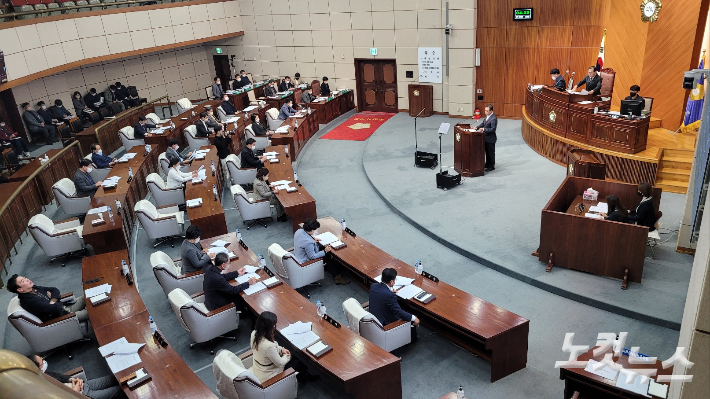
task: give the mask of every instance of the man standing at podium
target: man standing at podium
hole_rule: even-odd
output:
[[[602,82],[602,78],[597,72],[594,66],[590,66],[588,69],[588,75],[583,79],[577,83],[576,88],[578,88],[584,84],[586,84],[586,90],[591,94],[595,95],[599,95],[601,90]]]
[[[486,116],[482,122],[482,123],[477,126],[477,132],[485,132],[485,172],[489,172],[495,170],[495,144],[497,140],[496,132],[497,124],[497,118],[493,111],[493,105],[487,104],[484,110]]]

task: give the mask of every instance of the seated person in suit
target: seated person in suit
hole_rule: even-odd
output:
[[[92,152],[92,156],[91,158],[93,163],[99,168],[105,168],[112,167],[117,163],[117,159],[109,157],[103,154],[101,147],[98,143],[93,143],[90,147]]]
[[[63,106],[63,102],[59,99],[56,99],[53,106],[49,108],[49,110],[53,118],[68,123],[72,119],[73,115]]]
[[[116,91],[116,85],[110,85],[108,89],[104,93],[104,98],[108,106],[111,106],[116,103],[120,113],[126,109],[126,105],[118,99]]]
[[[42,117],[46,125],[60,125],[64,122],[56,118],[48,108],[44,101],[39,101],[36,105],[37,109],[37,113]]]
[[[44,140],[47,145],[51,145],[52,143],[57,141],[56,136],[56,127],[51,124],[45,124],[44,120],[34,109],[29,103],[24,103],[20,105],[24,112],[22,116],[29,132],[38,135]]]
[[[201,228],[197,225],[190,225],[186,230],[184,239],[181,245],[181,263],[182,273],[185,274],[204,270],[206,266],[212,263],[207,249],[203,249],[202,245],[199,243],[202,232]]]
[[[95,88],[91,88],[88,93],[84,97],[84,101],[87,106],[94,111],[98,112],[100,108],[106,108],[107,104],[101,94],[99,94]]]
[[[0,117],[0,141],[3,145],[7,144],[12,146],[15,153],[18,157],[23,157],[27,158],[31,157],[29,150],[27,141],[21,137],[9,127],[6,123],[3,118]]]
[[[293,82],[294,86],[297,86],[301,84],[302,83],[300,79],[300,73],[297,72],[294,76]]]
[[[204,109],[207,114],[207,121],[206,121],[208,126],[213,128],[213,130],[216,126],[220,125],[223,127],[227,127],[219,120],[218,116],[214,114],[213,106],[209,105],[205,105]]]
[[[625,100],[636,100],[641,101],[644,105],[645,107],[645,101],[643,97],[638,94],[640,91],[640,86],[636,85],[632,85],[630,88],[630,95],[625,98]]]
[[[225,113],[227,115],[235,115],[238,111],[234,105],[232,103],[229,98],[229,95],[225,94],[222,99],[223,100],[221,104],[222,109]]]
[[[196,137],[208,137],[212,132],[214,128],[209,126],[208,120],[208,116],[207,112],[202,111],[199,115],[199,119],[195,122],[196,130]]]
[[[301,100],[304,104],[308,104],[317,98],[312,94],[312,89],[309,85],[303,92],[301,96]]]
[[[189,158],[192,154],[192,150],[183,156],[179,151],[179,139],[171,139],[169,142],[169,146],[166,152],[166,156],[170,162],[171,159],[177,159],[180,166],[184,166],[189,165],[190,162],[185,159]]]
[[[7,287],[8,291],[17,294],[22,308],[39,318],[43,323],[69,313],[75,313],[80,322],[88,321],[88,314],[86,310],[83,296],[76,297],[75,303],[67,306],[61,302],[60,291],[55,287],[36,286],[33,281],[25,277],[14,274],[7,280]]]
[[[213,97],[218,99],[221,98],[224,93],[221,83],[221,81],[219,77],[214,77],[214,82],[212,86],[212,93]]]
[[[166,186],[169,189],[177,188],[183,186],[185,182],[189,181],[198,176],[198,172],[194,171],[190,173],[188,172],[183,172],[178,168],[180,167],[178,158],[169,158],[169,169]]]
[[[267,83],[269,84],[264,87],[264,96],[267,97],[275,97],[277,92],[276,87],[276,81],[272,79]]]
[[[286,120],[291,116],[293,116],[300,115],[300,111],[297,112],[292,106],[293,105],[293,101],[292,99],[288,99],[280,109],[278,119],[285,120]]]
[[[263,156],[257,157],[255,154],[256,144],[256,140],[252,138],[248,138],[245,143],[245,145],[242,149],[241,154],[241,168],[260,168],[264,167],[264,163],[267,159],[267,157],[262,155]]]
[[[203,290],[205,298],[204,304],[209,311],[213,311],[229,304],[234,303],[238,310],[244,308],[244,302],[239,294],[257,281],[254,277],[250,278],[247,282],[234,286],[232,286],[229,282],[246,273],[245,267],[233,272],[223,273],[229,266],[229,256],[225,253],[218,253],[215,258],[214,265],[208,264],[205,269],[205,274],[203,284]]]
[[[93,197],[96,192],[101,185],[102,181],[95,182],[90,175],[90,173],[93,169],[91,160],[85,159],[81,159],[80,163],[80,167],[75,173],[73,180],[77,191],[77,195],[82,196],[88,196]]]
[[[566,90],[566,86],[564,78],[560,75],[560,70],[557,68],[553,68],[550,72],[551,77],[554,82],[554,86],[557,90],[561,91],[565,91]]]
[[[233,81],[232,84],[232,90],[236,90],[235,91],[243,87],[244,85],[244,83],[242,81],[241,76],[237,75]]]
[[[326,245],[323,250],[320,250],[318,242],[321,240],[315,237],[318,233],[317,230],[321,225],[316,219],[308,218],[303,222],[303,227],[297,230],[294,234],[294,247],[293,254],[297,261],[302,264],[314,259],[325,258],[323,263],[328,263],[329,255],[325,256],[331,249],[330,245]],[[350,280],[344,276],[339,266],[331,261],[336,270],[336,275],[335,280],[336,284],[341,285],[349,284]]]
[[[278,345],[275,339],[275,335],[277,320],[277,315],[269,311],[264,311],[256,319],[254,330],[251,334],[250,341],[250,347],[253,354],[254,366],[252,370],[255,377],[262,383],[290,368],[298,372],[297,377],[297,381],[306,383],[317,379],[319,376],[310,374],[306,365],[296,358],[292,356],[289,350]]]
[[[245,70],[241,70],[239,76],[241,80],[242,86],[247,86],[252,84]]]
[[[134,138],[139,139],[144,138],[149,135],[149,129],[155,129],[157,126],[151,123],[148,123],[146,116],[140,115],[138,122],[134,127]]]
[[[76,115],[81,117],[84,120],[91,122],[92,120],[92,114],[95,111],[88,107],[81,95],[79,91],[75,91],[72,96],[72,103],[75,110]]]
[[[293,88],[294,88],[293,82],[292,84],[289,76],[285,76],[279,86],[279,92],[285,92]]]
[[[328,77],[324,75],[323,80],[320,86],[321,90],[321,94],[319,95],[326,97],[330,95],[331,91],[329,87],[328,81]]]
[[[398,303],[396,293],[392,291],[397,275],[397,271],[392,268],[386,268],[382,271],[381,282],[376,282],[371,285],[369,295],[369,312],[378,319],[383,326],[387,325],[398,320],[411,321],[414,327],[419,324],[419,319],[415,316],[401,309]]]
[[[628,222],[628,212],[622,205],[618,197],[618,196],[611,194],[606,197],[606,201],[608,208],[608,214],[602,213],[600,214],[607,220],[621,222],[625,223]]]
[[[139,98],[136,96],[131,96],[131,95],[127,87],[122,85],[120,81],[115,83],[116,88],[116,92],[117,92],[119,96],[119,100],[124,101],[124,104],[128,104],[128,106],[133,107],[139,105]]]
[[[578,88],[584,84],[586,84],[586,90],[591,94],[595,95],[599,95],[601,90],[602,82],[602,78],[597,72],[595,66],[590,66],[588,69],[588,75],[583,79],[577,83],[576,88]]]
[[[654,231],[656,221],[657,221],[655,208],[653,203],[652,192],[652,186],[648,183],[644,182],[644,183],[639,184],[637,194],[643,198],[637,208],[630,211],[628,217],[629,221],[639,225],[648,227],[650,231]]]
[[[116,380],[113,376],[107,376],[91,379],[83,380],[79,378],[72,378],[65,374],[47,371],[48,366],[48,362],[36,355],[27,356],[43,373],[52,378],[65,385],[74,391],[92,399],[114,399],[125,398],[125,394]]]
[[[255,136],[267,136],[267,134],[270,139],[274,131],[268,131],[260,122],[260,118],[258,113],[253,113],[250,117],[252,122],[251,125],[251,129],[254,133]]]
[[[253,198],[255,202],[264,199],[269,199],[271,205],[275,206],[277,213],[277,221],[281,222],[285,222],[287,219],[283,205],[275,195],[278,190],[277,188],[272,188],[272,185],[268,182],[269,171],[265,166],[257,171],[257,173],[253,183]]]

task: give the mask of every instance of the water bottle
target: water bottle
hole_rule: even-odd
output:
[[[236,230],[236,237],[239,242],[243,241],[242,240],[242,236],[238,228]]]
[[[114,221],[114,216],[112,210],[113,209],[109,206],[106,207],[108,207],[108,211],[107,211],[109,219],[113,224]]]
[[[310,106],[309,104],[307,109],[309,116],[312,112],[312,111],[310,107]]]
[[[287,145],[285,148],[285,154],[288,159],[289,156],[289,148]]]
[[[593,113],[596,114],[598,113],[598,106],[595,102],[595,105]]]
[[[120,272],[124,275],[130,274],[129,273],[129,271],[128,266],[125,260],[122,260],[121,263],[122,271]]]
[[[415,262],[413,266],[415,270],[415,273],[418,273],[419,267],[420,260],[419,262],[419,260],[415,260]]]
[[[194,118],[195,115],[195,113],[194,109],[191,113],[191,114]]]
[[[128,180],[127,180],[128,182],[132,181],[133,177],[133,172],[131,167],[128,167]]]
[[[218,195],[217,191],[216,186],[217,185],[213,184],[213,190],[214,200],[217,201],[218,199]]]
[[[294,125],[294,130],[297,130],[298,128],[298,119],[296,119]]]
[[[463,386],[460,386],[456,394],[457,395],[457,399],[464,399],[465,397],[464,391],[462,387]]]
[[[151,145],[147,144],[145,146],[145,150],[146,154],[150,152],[151,150]]]
[[[120,200],[117,199],[115,202],[116,203],[117,211],[117,212],[120,216],[122,212],[122,208]]]
[[[149,316],[149,325],[151,330],[151,334],[155,334],[157,330],[157,327],[152,317],[153,316]]]
[[[215,165],[213,160],[211,163],[211,166],[212,176],[215,176],[216,172],[216,170]]]
[[[261,270],[262,269],[266,266],[266,264],[265,260],[261,254],[258,254],[258,266]]]
[[[346,222],[344,218],[341,218],[341,226],[343,231],[346,230],[347,227]]]
[[[298,176],[296,171],[294,169],[294,180],[298,183],[299,181]]]
[[[319,317],[323,317],[321,316],[323,315],[321,309],[322,305],[320,300],[319,299],[316,303],[317,313]]]
[[[420,260],[418,263],[418,269],[417,274],[420,274],[420,276],[423,272],[423,264]]]
[[[322,318],[327,314],[326,307],[324,303],[321,303],[320,312],[321,312],[320,317]]]

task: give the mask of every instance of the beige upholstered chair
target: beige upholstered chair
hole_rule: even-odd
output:
[[[256,202],[240,185],[236,184],[230,187],[230,189],[236,206],[244,223],[247,225],[247,230],[257,223],[261,224],[263,227],[267,227],[263,220],[264,219],[272,219],[270,200],[266,199],[262,199]]]
[[[264,382],[259,381],[253,373],[253,354],[251,349],[239,356],[227,350],[219,350],[213,362],[213,372],[216,378],[218,394],[227,399],[293,399],[297,397],[298,382],[296,378],[298,373],[291,368],[285,370],[281,373]]]
[[[73,216],[86,214],[90,207],[91,197],[85,196],[78,196],[74,182],[68,178],[62,178],[52,186],[52,190],[62,210],[65,214]]]
[[[156,173],[152,173],[147,176],[146,181],[148,186],[157,206],[160,207],[171,205],[180,205],[185,204],[185,195],[182,187],[172,188],[174,189],[168,189],[165,182],[162,177]]]
[[[241,160],[240,156],[233,154],[229,154],[226,159],[226,164],[230,175],[232,180],[232,184],[237,185],[251,185],[256,177],[257,169],[255,168],[242,168],[241,164]]]
[[[70,257],[82,257],[86,255],[86,248],[82,238],[83,226],[79,223],[79,219],[75,218],[61,223],[55,224],[46,216],[42,214],[37,214],[30,219],[28,226],[30,233],[47,256],[53,257],[50,261],[50,263],[59,258],[63,258],[62,266],[65,266]]]
[[[180,288],[188,294],[192,295],[203,290],[204,272],[200,271],[187,274],[182,274],[180,261],[176,262],[165,253],[161,251],[157,251],[150,255],[150,260],[153,271],[166,296],[176,288]]]
[[[304,287],[324,279],[324,262],[322,258],[312,260],[302,264],[295,257],[292,252],[285,251],[279,244],[275,243],[268,247],[269,257],[277,274],[281,277],[294,289],[303,289],[307,297],[311,297]]]
[[[158,209],[150,202],[146,200],[142,200],[135,204],[135,212],[149,239],[159,241],[152,246],[155,247],[167,241],[174,248],[173,238],[183,238],[182,233],[184,225],[184,212],[178,210],[178,206],[172,206],[165,208]]]
[[[384,327],[376,317],[363,308],[359,302],[352,297],[343,302],[343,310],[349,323],[349,328],[360,335],[364,338],[389,352],[411,343],[411,323],[406,321],[401,320],[390,324]]]

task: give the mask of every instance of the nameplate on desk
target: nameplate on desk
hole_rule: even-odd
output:
[[[202,205],[202,198],[197,198],[195,199],[191,199],[186,201],[186,206],[189,208],[193,208],[198,207]]]
[[[426,278],[431,280],[432,281],[438,283],[439,281],[439,279],[435,276],[427,272],[423,271],[422,272],[422,276]]]
[[[193,185],[201,184],[204,181],[201,179],[193,179],[192,181]]]
[[[264,267],[263,269],[266,273],[268,275],[271,277],[274,277],[274,273],[267,267]]]
[[[111,300],[110,296],[109,296],[105,293],[103,293],[89,298],[93,306],[95,306],[108,301]]]
[[[188,120],[188,118],[186,117],[182,117],[181,120]]]
[[[271,277],[263,281],[264,284],[267,288],[271,288],[282,284],[283,282],[275,277]]]
[[[335,250],[347,247],[347,244],[346,244],[339,240],[337,240],[335,241],[330,243],[331,248],[335,249]]]
[[[312,345],[307,348],[307,351],[315,357],[318,358],[329,352],[333,350],[333,348],[321,340],[319,340],[319,341]]]
[[[356,237],[356,235],[350,228],[346,228],[345,231],[349,234],[354,237]]]
[[[341,326],[341,324],[337,321],[327,314],[326,313],[323,317],[324,320],[328,322],[332,325],[336,327],[336,328],[340,328]]]
[[[279,162],[278,158],[272,158],[267,160],[271,163],[277,163]]]
[[[413,298],[422,303],[427,304],[436,298],[437,297],[433,294],[429,293],[425,291],[422,291],[422,292],[414,296]]]
[[[106,220],[102,218],[100,219],[96,219],[92,220],[92,226],[95,226],[100,225],[106,223]]]
[[[286,192],[290,193],[299,191],[297,187],[288,187],[287,189],[286,187]]]
[[[250,249],[248,247],[243,240],[240,240],[239,243],[242,248],[246,250]]]

